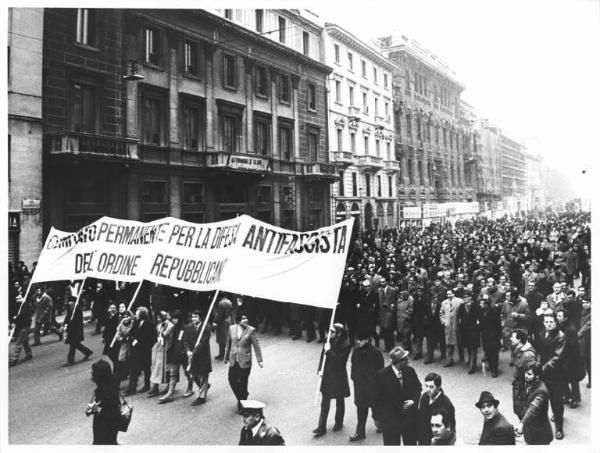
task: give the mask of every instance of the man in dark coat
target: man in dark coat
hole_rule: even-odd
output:
[[[391,364],[378,372],[376,380],[375,412],[383,432],[383,445],[400,445],[401,441],[406,445],[416,445],[417,439],[417,420],[418,410],[417,403],[420,397],[422,387],[414,369],[408,365],[408,352],[399,346],[390,351]]]
[[[471,292],[464,291],[464,303],[459,306],[458,313],[459,350],[466,347],[468,354],[468,363],[470,366],[468,373],[473,375],[477,370],[477,351],[480,344],[480,330],[479,325],[480,323],[481,309],[478,304],[474,302]]]
[[[380,282],[380,287],[378,290],[378,298],[379,306],[378,319],[377,323],[380,329],[380,335],[383,336],[386,352],[392,349],[394,345],[395,307],[397,295],[397,289],[392,282],[389,282],[383,277]]]
[[[482,348],[488,361],[492,376],[496,378],[498,374],[499,353],[502,329],[501,322],[501,303],[493,305],[485,292],[479,301],[481,310],[481,324],[480,322]]]
[[[438,299],[437,296],[431,296],[431,298],[424,306],[424,311],[423,326],[427,342],[427,358],[424,362],[424,364],[430,364],[433,360],[433,355],[436,346],[439,342],[442,361],[446,356],[446,349],[444,329],[440,319],[441,299]]]
[[[193,393],[189,383],[190,379],[195,382],[199,389],[199,397],[191,403],[195,406],[205,403],[208,390],[210,386],[209,381],[209,375],[212,370],[212,365],[210,353],[210,329],[206,327],[199,342],[198,341],[203,324],[200,311],[196,309],[192,315],[192,322],[184,328],[183,343],[188,359],[188,364],[186,368],[186,372],[188,377],[188,394]]]
[[[375,346],[379,348],[379,337],[376,331],[376,323],[379,299],[377,289],[374,288],[370,280],[366,279],[361,282],[357,311],[357,331],[361,331],[366,330],[370,332],[375,342]]]
[[[564,438],[563,427],[563,417],[564,413],[563,398],[564,390],[567,380],[564,369],[565,358],[566,336],[558,329],[556,314],[551,313],[544,315],[544,325],[545,331],[541,338],[537,349],[540,356],[540,362],[542,365],[542,379],[549,391],[551,408],[554,416],[555,430],[555,435],[556,439],[560,440]]]
[[[582,308],[583,306],[581,321],[581,326],[578,332],[578,338],[581,357],[583,358],[588,377],[587,388],[591,388],[591,302],[589,298],[586,297],[582,299]]]
[[[479,445],[515,445],[515,435],[514,428],[498,410],[499,401],[495,399],[491,393],[487,391],[483,391],[480,396],[479,401],[475,404],[480,410],[484,418],[484,423],[482,432],[479,441]]]
[[[138,307],[136,311],[134,325],[129,335],[131,343],[131,373],[128,388],[124,394],[126,395],[134,395],[137,391],[137,384],[140,373],[144,371],[144,386],[141,391],[146,393],[150,388],[150,380],[152,356],[152,348],[157,339],[157,333],[149,318],[149,313],[147,307]]]
[[[450,429],[456,433],[455,409],[451,401],[445,394],[442,388],[442,379],[440,375],[432,372],[425,377],[425,391],[421,397],[419,404],[418,425],[418,445],[431,445],[432,436],[431,423],[430,424],[432,413],[436,410],[444,409],[450,417]]]
[[[524,375],[524,379],[526,382],[523,409],[523,414],[519,417],[521,419],[516,431],[519,434],[524,434],[525,442],[529,445],[549,445],[553,439],[552,429],[548,417],[549,395],[546,386],[541,380],[542,369],[540,363],[534,362],[527,366]]]
[[[416,344],[416,352],[413,358],[416,360],[422,358],[423,354],[423,341],[425,334],[424,325],[424,321],[429,300],[425,293],[424,287],[421,285],[417,285],[412,295],[414,301],[413,310],[413,333]]]
[[[356,341],[356,346],[353,352],[351,362],[351,378],[354,384],[354,399],[357,410],[357,425],[355,434],[349,440],[352,442],[360,440],[365,438],[365,428],[369,407],[373,410],[375,397],[375,386],[376,376],[379,370],[383,368],[384,364],[383,354],[370,343],[370,336],[368,332],[359,332]],[[373,418],[378,426],[376,414],[372,413]]]
[[[577,329],[570,320],[568,312],[563,308],[559,308],[556,313],[559,329],[564,333],[566,338],[564,355],[565,357],[564,366],[565,374],[568,384],[567,390],[570,395],[570,399],[569,404],[571,408],[577,408],[581,402],[581,397],[579,383],[585,376],[585,369],[583,361],[581,357],[578,344]]]
[[[102,282],[96,282],[96,288],[92,297],[92,318],[96,319],[96,325],[94,330],[94,334],[98,334],[101,332],[102,326],[104,326],[107,313],[107,307],[109,298],[106,290],[104,287]]]
[[[315,437],[322,437],[326,432],[326,427],[327,419],[332,399],[336,400],[335,424],[332,431],[338,431],[342,428],[345,409],[345,403],[344,398],[350,396],[350,392],[346,367],[347,360],[350,353],[351,347],[347,340],[347,334],[342,324],[334,323],[331,330],[330,342],[325,344],[320,359],[318,371],[321,376],[321,382],[320,389],[322,396],[321,407],[318,425],[313,431]]]
[[[244,426],[241,431],[239,443],[240,446],[244,445],[255,446],[260,445],[283,446],[285,445],[284,439],[278,429],[270,424],[266,421],[263,412],[265,405],[259,401],[249,400],[242,400],[240,403],[242,408],[241,412],[244,422]]]
[[[117,328],[120,322],[117,311],[117,307],[115,303],[110,303],[108,307],[107,315],[105,319],[105,327],[102,336],[102,343],[104,344],[103,353],[109,357],[113,364],[117,364],[120,345],[116,344],[111,345],[117,331]]]
[[[42,325],[46,325],[49,330],[58,335],[60,342],[63,338],[63,335],[52,322],[53,304],[52,298],[49,296],[47,288],[43,288],[37,287],[34,299],[34,312],[33,317],[35,322],[34,331],[34,346],[42,344],[41,343],[40,337]]]
[[[77,304],[73,301],[69,301],[67,313],[64,320],[63,326],[66,333],[66,338],[65,343],[69,345],[69,351],[67,357],[67,362],[66,366],[70,366],[74,364],[74,359],[75,351],[78,350],[84,354],[84,361],[88,360],[93,352],[82,343],[84,338],[83,325],[83,316],[80,304]]]

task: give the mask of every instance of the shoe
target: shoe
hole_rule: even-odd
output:
[[[355,435],[350,437],[349,440],[350,442],[354,442],[365,439],[367,437],[363,435],[359,435],[355,434]]]
[[[138,392],[137,391],[136,389],[127,389],[123,394],[125,396],[129,396],[134,395]]]
[[[189,389],[181,396],[185,398],[186,398],[194,394],[194,391],[190,389]]]
[[[318,438],[321,437],[326,434],[326,430],[318,428],[317,428],[313,430],[314,436],[314,438]]]
[[[564,438],[564,434],[562,430],[556,430],[555,437],[558,440],[562,440]]]
[[[514,361],[511,360],[509,363],[510,368],[511,367],[514,367]]]
[[[323,338],[320,339],[316,342],[320,344],[322,343],[325,343],[326,340]]]
[[[83,361],[87,361],[89,358],[93,353],[92,351],[86,354],[85,355]]]
[[[574,409],[578,407],[580,403],[580,402],[572,400],[569,404],[569,407],[572,409]]]
[[[224,358],[223,356],[219,355],[218,355],[213,358],[216,360],[222,361]]]
[[[37,346],[41,345],[41,342],[37,341],[38,342],[35,342],[31,345],[33,346]]]
[[[64,367],[70,367],[74,365],[74,362],[67,362],[67,363],[62,366]]]
[[[158,404],[163,404],[171,402],[175,400],[176,399],[172,396],[169,396],[165,395],[158,399]]]
[[[591,388],[591,382],[587,381],[589,382],[586,384],[586,388]]]
[[[428,358],[422,363],[426,364],[430,364],[434,361],[430,358]]]
[[[13,366],[17,365],[18,361],[16,360],[14,361],[10,361],[9,363],[9,367],[13,367]]]
[[[197,406],[206,403],[206,399],[203,397],[198,397],[197,399],[193,401],[191,405],[193,406]]]
[[[148,398],[154,397],[159,395],[158,385],[157,387],[154,387],[149,391],[146,393],[146,395]]]
[[[448,362],[444,365],[442,366],[445,368],[451,367],[454,366],[454,362],[452,360]]]
[[[474,374],[477,370],[475,368],[471,368],[468,372],[469,375]]]
[[[58,336],[58,341],[63,341],[64,339],[64,337],[62,333],[61,332]]]
[[[492,374],[491,372],[493,378],[497,378],[498,374],[498,373],[495,369],[493,372],[492,370]]]
[[[307,338],[306,341],[306,343],[309,343],[315,340],[314,338]]]
[[[148,384],[149,385],[144,385],[144,386],[141,390],[142,393],[148,392],[150,389],[150,385]]]
[[[31,354],[30,355],[26,355],[22,361],[24,362],[25,361],[31,360],[33,358]]]
[[[343,426],[343,425],[341,422],[340,424],[336,423],[336,425],[335,423],[332,429],[333,432],[336,432],[341,430]]]
[[[413,358],[413,360],[418,360],[422,358],[422,354],[421,353],[417,353]]]
[[[300,338],[300,336],[298,335],[294,335],[293,337],[292,335],[292,340],[296,340]]]

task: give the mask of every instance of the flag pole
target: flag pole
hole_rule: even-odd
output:
[[[188,372],[191,368],[193,357],[193,353],[198,346],[202,337],[204,331],[208,322],[209,317],[211,313],[220,291],[221,290],[217,289],[214,295],[210,306],[205,318],[203,325],[201,329],[193,350],[188,364],[186,368]]]
[[[140,281],[136,290],[129,305],[127,310],[130,311],[130,308],[135,300],[140,289],[142,285],[143,281],[144,280]],[[118,335],[118,328],[116,333],[115,331],[115,334],[111,342],[109,347],[111,348],[113,347]]]
[[[315,395],[314,404],[316,406],[318,402],[320,388],[322,379],[322,375],[324,370],[326,358],[326,350],[323,356],[323,360],[320,369],[318,373],[318,381]],[[331,315],[330,324],[327,336],[327,340],[324,346],[324,351],[326,347],[328,351],[330,347],[330,341],[331,331],[333,327],[335,315],[337,308],[338,304],[337,303],[333,310]]]
[[[77,307],[79,303],[79,301],[84,289],[84,284],[87,277],[84,277],[84,278],[81,283],[80,289],[71,315],[71,321],[72,321]]]
[[[33,283],[33,274],[32,277],[29,282],[23,301],[20,305],[16,316],[20,315],[23,304],[25,304],[31,287]],[[14,334],[16,327],[16,323],[9,334],[9,344]]]

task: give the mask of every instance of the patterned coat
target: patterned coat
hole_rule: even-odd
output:
[[[150,380],[154,384],[168,383],[166,377],[167,352],[170,348],[172,343],[173,325],[170,321],[166,320],[159,325],[157,331],[157,340],[152,349],[152,364]]]

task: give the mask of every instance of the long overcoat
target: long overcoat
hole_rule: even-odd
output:
[[[202,325],[195,326],[192,322],[185,327],[183,338],[185,352],[186,351],[192,352],[190,371],[193,376],[199,376],[208,375],[212,370],[212,366],[210,350],[210,329],[205,328],[197,348],[195,347]]]
[[[452,301],[446,299],[442,302],[440,312],[440,318],[444,326],[446,343],[448,345],[454,345],[458,344],[458,308],[463,302],[461,298],[454,297]]]
[[[373,407],[375,399],[375,394],[376,376],[379,370],[383,368],[384,364],[383,354],[371,344],[368,343],[364,346],[355,348],[352,354],[351,363],[351,377],[354,387],[354,402],[357,407]]]
[[[75,312],[73,316],[73,309],[69,308],[65,317],[64,324],[66,331],[66,336],[65,343],[74,345],[78,344],[82,342],[84,338],[83,325],[83,316],[80,305],[74,308]]]
[[[326,357],[320,389],[323,398],[330,399],[344,398],[350,396],[350,392],[346,364],[350,353],[351,347],[346,341],[339,344],[332,342],[330,351],[325,352],[323,349],[319,365],[319,371],[321,368],[324,356]]]
[[[480,328],[481,308],[475,302],[471,302],[469,307],[467,303],[461,304],[458,309],[458,316],[459,334],[461,339],[462,345],[468,348],[478,348],[480,345]]]
[[[152,350],[152,364],[150,380],[153,384],[167,383],[166,374],[167,366],[167,352],[170,348],[172,343],[173,325],[169,320],[163,322],[158,326],[157,335],[157,340],[154,344]]]

